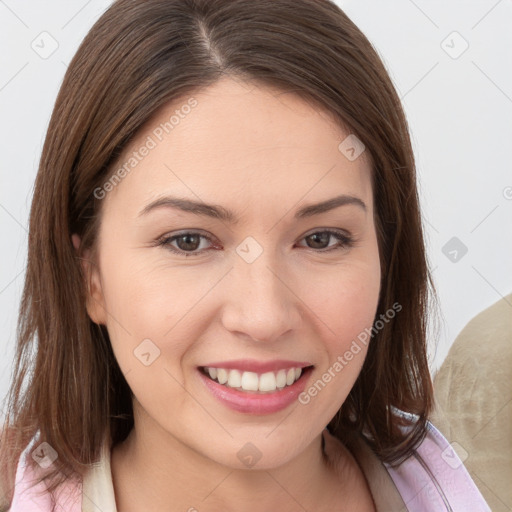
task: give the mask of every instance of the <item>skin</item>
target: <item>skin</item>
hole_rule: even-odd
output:
[[[214,361],[244,358],[263,360],[288,359],[309,362],[315,366],[306,390],[345,352],[359,333],[372,325],[377,306],[381,271],[374,219],[370,164],[365,154],[350,162],[337,148],[348,134],[327,114],[296,95],[226,77],[193,97],[199,104],[103,198],[97,259],[83,262],[89,276],[88,313],[93,321],[107,326],[114,353],[134,396],[135,427],[126,441],[113,448],[111,464],[118,511],[169,510],[227,511],[296,510],[375,510],[366,481],[354,458],[340,443],[328,453],[322,453],[322,431],[343,404],[358,375],[367,351],[365,346],[306,406],[295,402],[284,410],[266,415],[250,415],[234,411],[213,398],[200,379],[197,367]],[[146,204],[165,194],[218,204],[234,212],[239,219],[235,224],[163,206],[139,217]],[[117,162],[118,167],[152,134],[152,130],[187,102],[187,97],[164,106],[147,124]],[[294,219],[296,209],[340,195],[355,196],[366,204],[366,209],[351,203],[308,218]],[[185,230],[199,231],[211,237],[193,249],[176,239],[171,245],[183,254],[176,254],[154,241]],[[248,235],[254,238],[264,251],[254,262],[248,264],[235,250]],[[146,367],[133,353],[143,339],[151,339],[161,355]],[[328,228],[352,234],[354,244],[325,251],[340,244],[334,236],[315,243],[311,236]],[[248,441],[257,447],[262,458],[250,469],[236,455]],[[81,240],[73,234],[73,244],[78,248]],[[197,256],[183,256],[187,249]]]

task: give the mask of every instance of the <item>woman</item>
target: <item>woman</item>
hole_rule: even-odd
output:
[[[15,377],[9,398],[9,416],[1,446],[11,512],[27,510],[35,503],[43,510],[245,510],[489,510],[445,438],[427,421],[433,403],[425,343],[428,279],[415,181],[414,159],[402,107],[384,67],[370,43],[338,7],[327,1],[117,0],[91,29],[68,68],[48,130],[31,209],[28,267],[21,313]]]

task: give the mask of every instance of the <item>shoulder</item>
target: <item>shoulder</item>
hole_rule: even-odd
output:
[[[408,508],[419,512],[435,510],[440,511],[466,512],[470,510],[476,512],[491,512],[489,508],[456,452],[440,432],[432,423],[428,422],[426,436],[410,457],[394,468],[387,464],[385,466],[389,473]]]
[[[48,492],[44,482],[36,483],[41,474],[40,472],[35,470],[29,463],[29,459],[33,453],[40,455],[43,461],[51,461],[47,456],[44,450],[48,448],[43,444],[38,446],[35,436],[21,454],[17,465],[13,498],[8,512],[28,512],[36,510],[41,512],[52,511],[52,497]],[[55,491],[56,510],[65,510],[68,512],[81,512],[81,503],[82,489],[81,482],[74,480],[68,480]],[[40,468],[49,467],[43,462]]]

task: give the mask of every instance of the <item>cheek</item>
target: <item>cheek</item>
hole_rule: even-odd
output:
[[[108,330],[114,355],[134,395],[146,410],[152,410],[157,416],[159,411],[182,407],[183,395],[183,388],[186,378],[182,369],[182,362],[195,338],[199,336],[202,327],[194,316],[194,308],[204,291],[205,283],[187,284],[179,276],[179,272],[147,272],[147,269],[124,262],[113,269],[105,282],[105,299],[109,309]]]
[[[330,340],[329,349],[341,349],[362,331],[373,323],[377,308],[380,290],[380,282],[381,276],[378,254],[375,250],[369,259],[361,260],[356,260],[338,265],[328,270],[324,273],[318,273],[314,280],[304,288],[303,296],[307,297],[306,302],[313,315],[316,315],[321,322],[318,326],[326,334],[326,338]]]
[[[105,279],[103,286],[105,301],[113,316],[123,321],[137,332],[144,335],[157,334],[160,338],[173,326],[186,311],[191,309],[207,288],[210,280],[207,276],[198,280],[198,271],[193,269],[188,271],[183,267],[174,268],[163,258],[158,261],[154,261],[150,254],[144,255],[149,249],[141,249],[140,252],[134,250],[132,255],[123,255],[115,260],[109,257],[103,264]]]
[[[377,308],[380,288],[380,266],[377,259],[371,264],[358,264],[344,267],[337,272],[333,272],[323,280],[316,281],[316,286],[309,288],[308,292],[311,323],[315,322],[313,335],[319,340],[319,361],[316,377],[299,397],[299,403],[307,408],[313,416],[317,417],[320,423],[327,424],[345,401],[359,374],[367,353],[371,337],[371,331]]]
[[[372,245],[341,264],[326,270],[325,273],[317,273],[314,283],[310,283],[303,293],[307,300],[311,322],[314,326],[314,334],[320,341],[321,348],[319,374],[323,383],[318,384],[320,388],[329,382],[336,382],[335,386],[330,384],[328,392],[322,393],[324,405],[330,401],[332,409],[330,413],[334,414],[352,387],[364,362],[371,337],[371,331],[377,309],[380,290],[381,270],[376,240]]]
[[[143,354],[149,352],[156,365],[160,354],[172,352],[172,359],[179,358],[186,349],[186,337],[179,336],[180,329],[187,323],[187,312],[191,311],[203,292],[206,284],[200,280],[191,281],[181,272],[163,272],[158,268],[150,266],[143,258],[129,257],[125,255],[116,260],[106,257],[102,268],[104,276],[102,285],[105,303],[108,314],[107,324],[112,346],[121,367],[125,371],[141,367],[137,358],[141,350]],[[174,337],[173,344],[166,341]]]

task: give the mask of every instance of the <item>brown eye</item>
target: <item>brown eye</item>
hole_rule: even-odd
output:
[[[186,251],[194,251],[198,249],[200,242],[201,236],[196,234],[184,234],[176,238],[176,243],[179,249]]]
[[[311,249],[315,249],[323,252],[350,247],[353,243],[352,238],[346,234],[341,232],[329,230],[322,231],[318,231],[302,238],[307,241],[307,247]],[[334,244],[329,244],[331,239],[335,239],[338,242]]]
[[[315,233],[305,238],[311,242],[310,246],[311,248],[320,249],[328,247],[328,243],[332,235],[326,232],[318,232],[320,233]]]
[[[186,256],[199,256],[207,249],[202,242],[204,239],[207,243],[211,243],[210,237],[194,232],[184,232],[180,234],[165,237],[158,242],[158,245],[163,246],[172,252]]]

